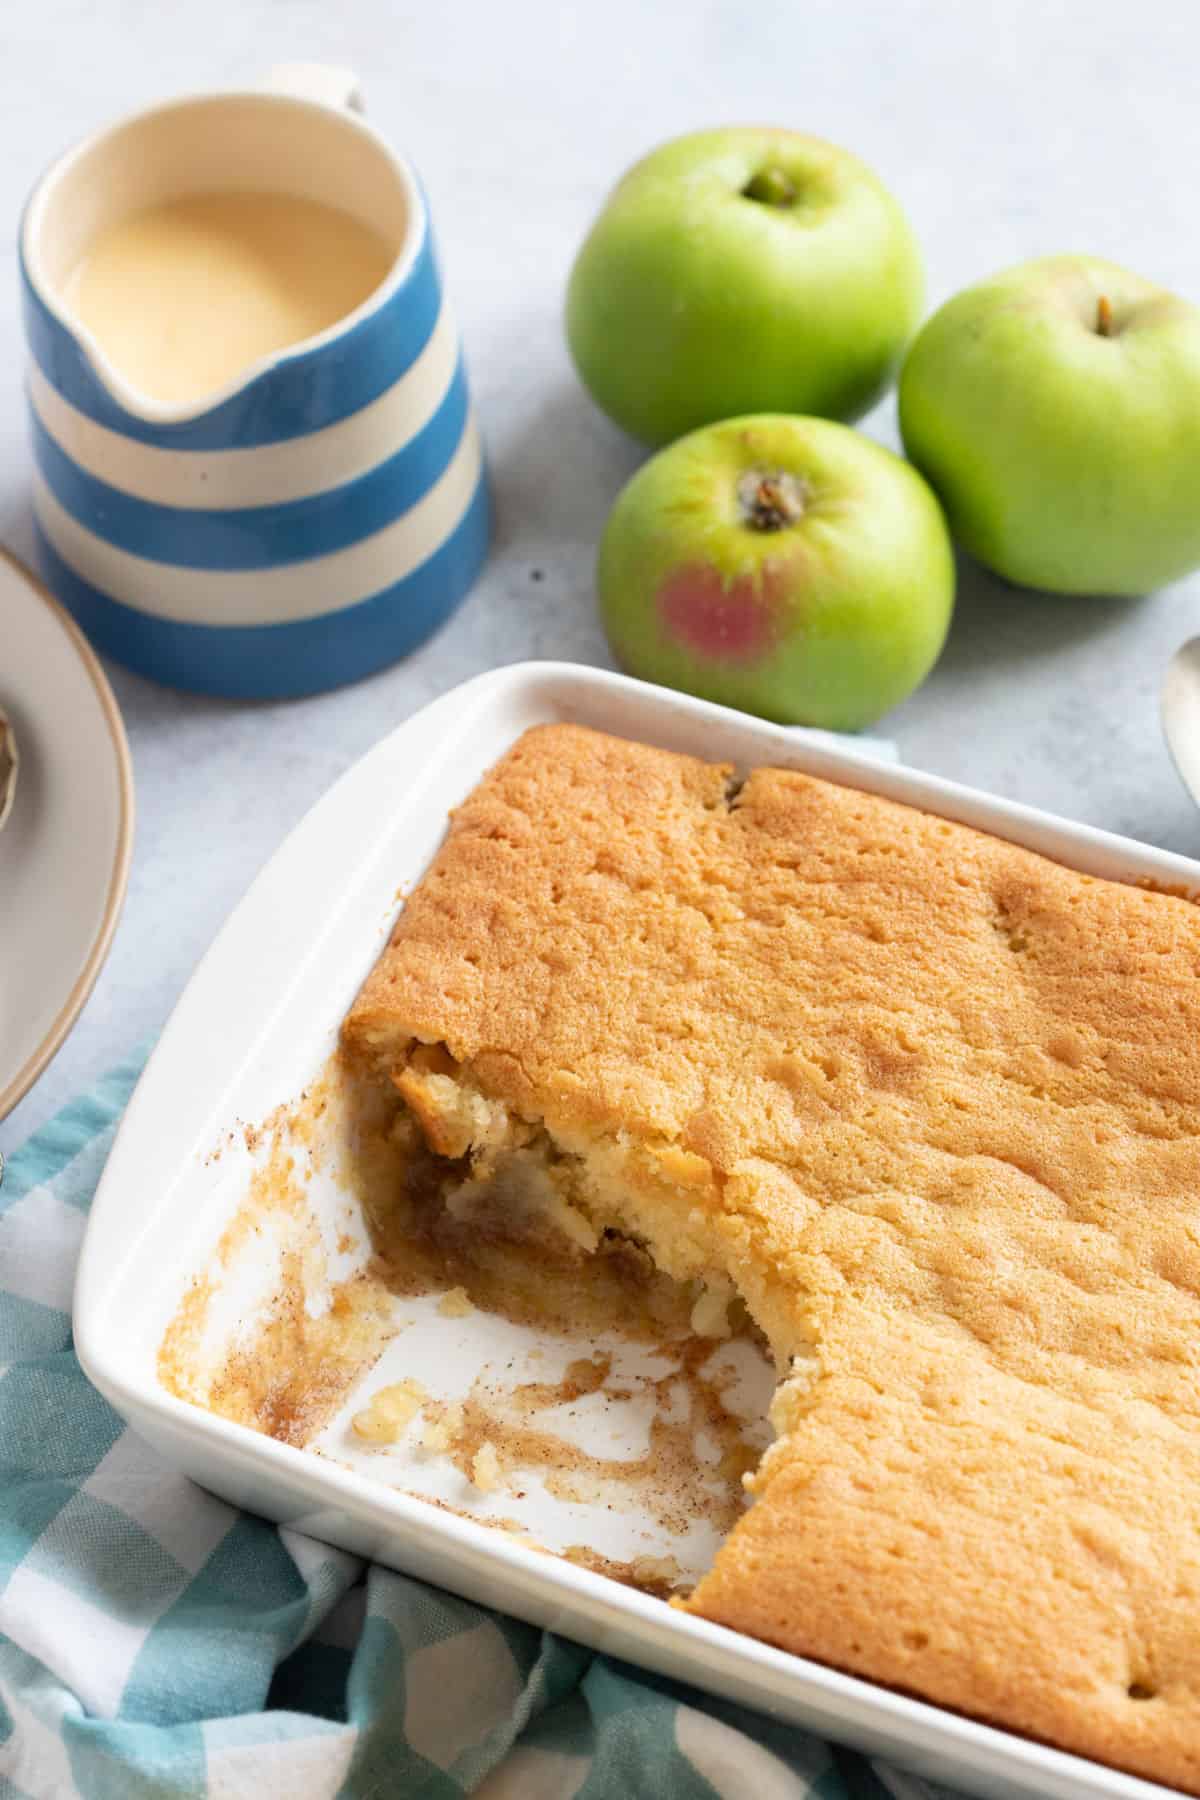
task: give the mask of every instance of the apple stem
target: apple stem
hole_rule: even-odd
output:
[[[750,469],[738,481],[738,497],[743,523],[752,529],[767,532],[777,531],[797,522],[803,514],[808,493],[802,480],[786,471]]]
[[[792,206],[797,196],[796,185],[786,173],[777,166],[771,165],[757,172],[741,190],[743,196],[759,203],[780,207]]]
[[[1097,333],[1104,337],[1112,337],[1113,333],[1113,310],[1111,302],[1107,295],[1101,295],[1098,302],[1096,326]]]

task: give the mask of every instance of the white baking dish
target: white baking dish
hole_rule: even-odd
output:
[[[84,1370],[103,1394],[163,1455],[209,1488],[239,1504],[624,1658],[753,1706],[982,1796],[1035,1795],[1048,1800],[1146,1800],[1163,1789],[789,1655],[692,1617],[599,1575],[529,1550],[505,1535],[398,1493],[373,1474],[257,1434],[174,1397],[157,1379],[156,1350],[165,1323],[237,1201],[247,1173],[238,1156],[211,1156],[239,1121],[256,1121],[300,1092],[330,1054],[341,1017],[383,942],[399,885],[412,886],[440,840],[447,812],[525,727],[562,718],[707,757],[796,767],[987,829],[1094,875],[1200,891],[1199,864],[909,770],[880,766],[854,751],[801,739],[794,732],[611,674],[555,664],[525,664],[493,672],[458,688],[410,719],[347,772],[284,843],[230,919],[188,985],[130,1103],[93,1206],[75,1293],[75,1341]]]

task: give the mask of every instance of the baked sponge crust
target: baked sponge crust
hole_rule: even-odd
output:
[[[738,788],[727,768],[560,724],[527,732],[453,815],[447,837],[346,1020],[345,1040],[400,1086],[434,1146],[486,1166],[544,1137],[567,1160],[570,1208],[591,1229],[635,1230],[671,1275],[737,1286],[773,1346],[784,1378],[774,1415],[779,1438],[755,1477],[756,1500],[689,1601],[690,1610],[769,1642],[1197,1793],[1200,1789],[1200,911],[1184,900],[1086,877],[998,839],[908,807],[789,771],[758,769]]]

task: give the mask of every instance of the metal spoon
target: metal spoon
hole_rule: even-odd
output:
[[[4,711],[0,707],[0,830],[9,817],[15,799],[19,761],[15,733]]]

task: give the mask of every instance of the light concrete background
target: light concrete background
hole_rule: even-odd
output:
[[[927,255],[931,307],[971,280],[1036,253],[1096,251],[1200,298],[1196,187],[1200,137],[1193,73],[1200,57],[1200,9],[1181,0],[873,0],[614,0],[540,5],[479,0],[424,6],[361,0],[214,0],[187,6],[147,0],[5,0],[0,28],[0,335],[0,536],[21,554],[31,553],[14,237],[22,201],[39,172],[68,142],[118,114],[175,91],[248,82],[273,60],[327,59],[360,69],[372,119],[417,161],[430,195],[448,283],[462,322],[498,500],[498,542],[484,579],[457,618],[412,659],[355,688],[296,704],[244,705],[187,698],[111,670],[133,747],[140,814],[132,883],[113,953],[80,1023],[48,1072],[0,1130],[8,1149],[162,1021],[211,936],[280,838],[349,762],[419,705],[477,670],[531,656],[608,663],[593,604],[592,552],[609,505],[640,453],[590,407],[567,362],[560,323],[562,289],[573,251],[606,190],[628,162],[666,135],[719,122],[781,122],[841,141],[878,168],[905,203]],[[1200,820],[1178,786],[1160,739],[1156,694],[1169,652],[1200,624],[1200,579],[1140,602],[1067,601],[1016,592],[966,568],[952,637],[925,688],[884,723],[910,763],[1186,852],[1200,853]],[[896,446],[891,402],[866,421],[868,431]]]

